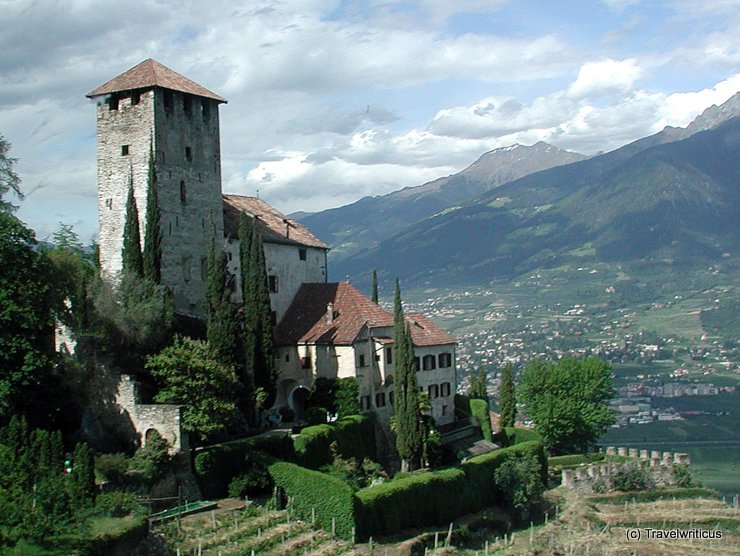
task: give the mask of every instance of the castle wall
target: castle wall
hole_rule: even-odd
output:
[[[215,237],[221,242],[223,231],[218,104],[213,100],[161,89],[116,95],[117,102],[110,102],[110,96],[99,103],[97,109],[97,139],[98,193],[101,266],[106,277],[114,279],[121,272],[123,235],[129,184],[133,182],[140,224],[142,249],[145,235],[146,205],[150,146],[153,145],[155,167],[157,174],[157,192],[161,214],[162,254],[161,268],[162,282],[172,289],[177,312],[196,316],[204,316],[206,261],[209,242]]]
[[[326,265],[325,250],[316,248],[267,242],[264,245],[266,269],[268,277],[275,276],[276,291],[270,291],[271,309],[276,312],[276,323],[282,319],[303,283],[322,283],[326,281]],[[233,295],[233,300],[241,300],[239,242],[235,239],[228,239],[225,248],[229,261],[229,270],[237,279],[237,285]],[[301,260],[301,251],[305,251],[305,260]]]

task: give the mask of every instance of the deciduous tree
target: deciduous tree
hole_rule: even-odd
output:
[[[616,419],[608,404],[614,393],[610,368],[603,360],[592,356],[582,360],[567,356],[556,365],[540,361],[532,362],[525,368],[519,390],[520,398],[524,405],[526,414],[534,421],[537,431],[542,435],[549,450],[557,454],[561,454],[585,451]]]

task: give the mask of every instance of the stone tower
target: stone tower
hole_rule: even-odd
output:
[[[100,258],[103,274],[113,280],[121,271],[124,222],[129,185],[133,182],[140,223],[142,247],[145,233],[147,188],[150,148],[157,177],[157,192],[161,215],[162,252],[161,269],[162,283],[172,289],[177,312],[193,316],[204,316],[207,252],[211,239],[216,238],[218,247],[223,241],[223,204],[222,200],[218,104],[227,102],[223,98],[149,58],[86,95],[97,100],[97,170]]]

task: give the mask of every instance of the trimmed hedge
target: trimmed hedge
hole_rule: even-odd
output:
[[[467,490],[466,475],[461,469],[454,468],[411,475],[357,491],[356,496],[358,501],[357,516],[357,534],[359,538],[365,539],[372,535],[391,534],[406,528],[446,524],[467,512],[466,501],[463,493]]]
[[[541,443],[530,441],[471,458],[458,468],[414,474],[360,490],[356,493],[357,501],[358,537],[363,539],[373,535],[391,534],[406,528],[445,524],[466,513],[474,512],[496,504],[503,494],[495,483],[494,471],[513,454],[528,453],[535,455],[540,465],[543,483],[547,478],[547,460]]]
[[[352,415],[340,419],[331,424],[319,425],[304,428],[294,441],[295,457],[295,462],[304,467],[311,469],[317,469],[332,462],[331,443],[337,442],[338,453],[345,458],[354,458],[360,462],[366,457],[375,460],[375,435],[374,431],[375,423],[372,415]]]
[[[266,435],[252,437],[239,441],[207,447],[197,453],[194,460],[194,472],[203,495],[207,499],[221,498],[227,496],[228,486],[234,477],[247,471],[246,466],[246,456],[248,452],[257,450],[265,452],[279,459],[291,459],[293,455],[293,443],[288,433],[278,435]]]
[[[553,467],[566,468],[575,467],[583,463],[588,463],[598,461],[603,461],[605,458],[605,454],[601,453],[587,453],[583,454],[573,454],[561,456],[556,456],[548,458],[548,466]]]
[[[492,431],[490,419],[490,410],[488,401],[479,399],[470,399],[470,411],[481,427],[483,439],[488,441],[492,441]]]
[[[543,437],[534,429],[521,428],[507,427],[505,430],[509,445],[514,445],[526,442],[534,441],[544,443]]]
[[[350,539],[352,535],[352,530],[355,525],[355,496],[349,485],[334,477],[287,462],[275,462],[269,466],[269,472],[276,486],[282,489],[284,494],[292,500],[291,507],[293,513],[309,522],[312,517],[312,511],[315,512],[316,522],[322,528],[331,531],[333,517],[335,519],[336,535],[344,539]]]

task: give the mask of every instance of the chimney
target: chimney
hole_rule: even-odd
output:
[[[329,302],[327,305],[326,318],[326,322],[329,324],[333,323],[334,318],[334,314],[333,303]]]

